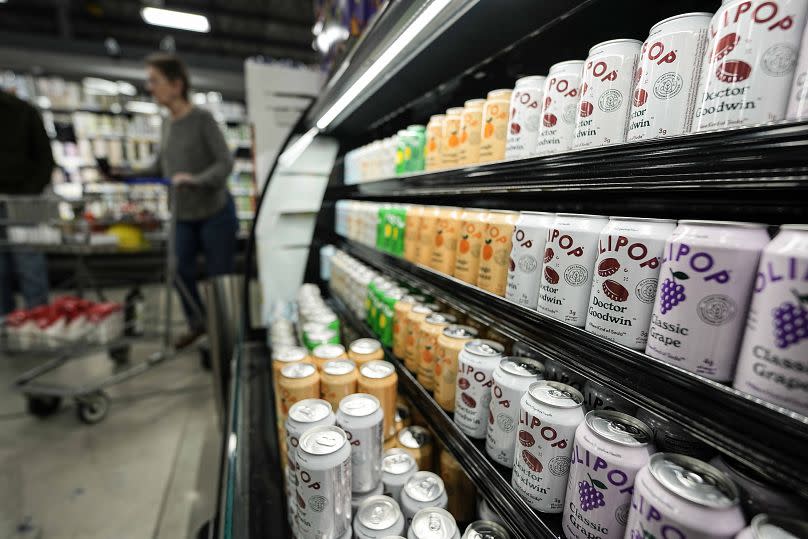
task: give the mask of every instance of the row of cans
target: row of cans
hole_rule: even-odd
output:
[[[425,170],[428,158],[427,133],[427,126],[414,124],[403,130],[399,130],[396,135],[379,140],[347,152],[344,157],[344,181],[348,185],[406,174]]]

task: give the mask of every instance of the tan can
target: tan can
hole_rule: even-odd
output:
[[[394,308],[392,349],[394,354],[397,358],[404,360],[405,355],[406,331],[407,324],[406,322],[408,313],[416,303],[415,297],[409,295],[405,295],[395,303]]]
[[[460,464],[449,451],[441,446],[439,460],[439,474],[444,483],[448,497],[448,504],[447,509],[455,518],[459,522],[470,522],[475,519],[476,505],[476,490],[474,484],[468,477]]]
[[[357,383],[357,391],[375,396],[380,402],[384,416],[384,423],[383,430],[385,439],[395,436],[395,419],[397,396],[397,387],[398,377],[393,364],[387,361],[375,360],[364,364],[359,370],[359,377]]]
[[[459,164],[460,134],[462,115],[464,109],[461,107],[454,107],[447,110],[444,122],[441,143],[441,166],[444,168],[456,168]]]
[[[441,208],[438,206],[426,206],[424,212],[420,220],[419,233],[419,245],[417,262],[423,265],[430,266],[431,256],[433,249],[433,242],[437,227],[437,222],[440,215]]]
[[[451,275],[454,269],[458,237],[461,223],[460,220],[462,209],[454,207],[442,207],[437,222],[431,255],[430,267],[444,274]]]
[[[281,404],[279,387],[280,375],[281,369],[287,365],[301,362],[309,360],[307,349],[303,347],[294,346],[283,347],[273,351],[272,360],[272,374],[273,392],[275,396],[275,406],[278,416],[277,418],[280,422],[280,414]]]
[[[476,285],[479,272],[479,262],[488,210],[464,209],[460,216],[461,226],[459,233],[455,258],[455,265],[453,275],[457,278],[469,284]]]
[[[492,210],[489,214],[483,238],[483,244],[481,248],[477,286],[492,293],[505,297],[509,268],[509,261],[512,244],[512,235],[520,213],[509,211]]]
[[[357,382],[358,376],[356,363],[349,359],[340,359],[326,362],[320,372],[320,394],[322,399],[328,401],[334,410],[339,408],[339,403],[343,397],[357,392]]]
[[[417,367],[418,363],[417,358],[417,343],[420,325],[427,316],[433,312],[430,308],[422,304],[416,304],[407,314],[407,320],[405,328],[406,336],[404,354],[404,362],[406,367],[413,372],[417,372]]]
[[[441,166],[442,158],[441,145],[443,134],[443,127],[446,116],[441,114],[431,116],[426,128],[425,161],[425,170],[429,171],[439,169]]]
[[[280,406],[277,412],[279,422],[285,423],[288,412],[292,405],[301,400],[311,398],[320,398],[320,376],[317,368],[312,362],[299,362],[283,367],[280,372],[279,386],[280,398]]]
[[[362,338],[354,341],[349,345],[348,354],[349,359],[355,362],[356,366],[359,367],[368,361],[384,359],[384,352],[381,344],[377,339]]]
[[[510,103],[512,90],[508,89],[499,89],[488,92],[482,113],[481,138],[479,157],[479,163],[499,161],[504,159],[505,154]]]
[[[434,378],[436,359],[437,345],[437,341],[443,330],[447,326],[456,322],[456,318],[448,314],[434,313],[430,313],[420,325],[417,344],[417,379],[426,390],[434,390]]]
[[[437,340],[436,358],[434,382],[434,398],[441,408],[448,412],[454,412],[456,382],[458,366],[458,356],[467,342],[477,337],[478,331],[470,326],[458,325],[450,325],[443,329]]]
[[[327,343],[316,346],[312,352],[312,356],[311,360],[317,367],[321,371],[326,362],[339,359],[348,359],[344,346],[339,344]]]
[[[465,102],[463,112],[461,116],[459,156],[458,159],[460,166],[478,163],[481,140],[481,130],[483,107],[485,103],[485,99],[473,99]]]
[[[411,262],[417,262],[419,243],[419,233],[420,221],[424,211],[424,206],[420,205],[412,205],[407,208],[405,220],[404,251],[403,255],[405,259]]]
[[[420,471],[431,471],[433,468],[433,443],[432,436],[429,430],[423,427],[416,425],[412,425],[401,430],[397,436],[397,446],[411,455],[415,460]]]

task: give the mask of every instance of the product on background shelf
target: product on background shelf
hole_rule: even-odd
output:
[[[443,509],[434,507],[430,507],[421,510],[412,518],[412,522],[408,531],[407,539],[435,539],[439,538],[454,539],[461,539],[458,527],[453,517],[448,512]]]
[[[808,118],[808,25],[807,23],[803,32],[798,62],[795,70],[786,115],[786,119],[793,120],[803,120]]]
[[[632,415],[636,414],[638,407],[633,403],[624,398],[615,392],[592,380],[587,380],[584,384],[582,392],[584,396],[584,406],[587,411],[599,410],[616,411]]]
[[[317,345],[312,351],[311,360],[321,372],[326,362],[339,359],[348,359],[345,349],[341,344],[328,343]]]
[[[536,146],[542,114],[543,95],[546,77],[542,76],[528,76],[517,80],[511,97],[510,104],[509,124],[506,142],[505,159],[515,159],[527,157],[531,155]]]
[[[455,260],[457,248],[458,236],[460,232],[461,223],[460,216],[463,210],[456,207],[441,207],[437,221],[430,251],[430,255],[429,266],[437,271],[450,275],[454,272]]]
[[[771,537],[782,537],[786,538],[793,537],[808,537],[808,521],[788,518],[779,515],[759,514],[754,517],[749,525],[736,535],[736,539],[759,539]]]
[[[383,495],[383,486],[380,481],[379,483],[375,488],[368,492],[364,493],[352,493],[351,498],[351,503],[352,515],[356,515],[361,505],[367,500],[373,497]],[[349,533],[346,538],[351,536]]]
[[[637,350],[644,350],[647,343],[648,331],[652,314],[665,241],[676,227],[676,222],[672,220],[625,217],[611,217],[608,223],[600,232],[598,243],[598,254],[593,273],[588,313],[586,317],[586,330],[607,339]]]
[[[426,266],[430,266],[436,232],[441,211],[441,207],[437,206],[426,206],[419,222],[419,233],[418,235],[419,245],[416,262]]]
[[[484,232],[479,265],[479,273],[477,281],[477,286],[490,292],[504,297],[507,285],[509,266],[509,259],[511,251],[514,228],[520,213],[511,211],[491,210],[488,215]]]
[[[426,390],[434,390],[435,371],[437,350],[437,340],[447,326],[456,322],[455,317],[451,315],[438,313],[430,313],[421,323],[417,335],[416,353],[417,359],[417,379]]]
[[[577,110],[580,99],[581,80],[584,62],[579,60],[570,60],[551,65],[546,81],[543,98],[542,117],[536,144],[532,155],[543,155],[567,151],[571,148],[574,140],[576,123]]]
[[[330,346],[332,345],[339,346],[339,334],[335,331],[322,326],[321,324],[313,323],[313,329],[304,333],[303,338],[306,345],[312,352],[312,359],[316,360],[317,359],[313,352],[318,346]],[[325,358],[329,360],[334,358]]]
[[[305,362],[300,362],[282,367],[280,374],[279,386],[280,398],[280,406],[276,413],[278,414],[279,424],[283,424],[292,405],[303,399],[316,399],[320,397],[320,378],[317,368],[313,363]]]
[[[626,140],[631,141],[676,135],[690,132],[696,101],[699,96],[700,73],[707,44],[711,13],[687,13],[668,18],[654,25],[642,46],[640,59],[635,72],[635,84]]]
[[[432,313],[431,309],[425,305],[421,304],[415,304],[407,314],[407,319],[406,323],[402,329],[406,332],[404,354],[403,359],[406,367],[412,372],[417,372],[418,365],[417,348],[417,343],[420,326],[427,316]]]
[[[370,361],[384,359],[384,352],[381,344],[378,340],[369,338],[360,338],[350,343],[348,351],[349,358],[359,367]]]
[[[563,512],[566,487],[576,427],[584,420],[583,397],[575,388],[557,382],[539,381],[533,383],[522,398],[511,486],[524,497],[527,504],[535,510],[545,513],[559,513]]]
[[[454,422],[469,438],[482,439],[486,437],[487,420],[490,413],[491,387],[493,383],[493,373],[504,353],[504,347],[499,343],[488,340],[476,339],[466,343],[458,356],[458,368],[456,386],[454,414]]]
[[[394,307],[393,332],[392,349],[395,356],[402,360],[406,355],[406,340],[408,329],[408,323],[407,316],[415,304],[416,306],[416,301],[414,297],[410,295],[403,295],[396,303]]]
[[[389,496],[397,502],[400,502],[401,491],[411,476],[418,471],[418,466],[413,456],[403,449],[396,447],[385,450],[382,461],[382,480],[384,487],[384,494]]]
[[[376,360],[365,363],[359,370],[359,377],[357,381],[357,391],[375,396],[380,402],[384,417],[384,438],[386,439],[393,435],[395,431],[394,421],[397,397],[397,387],[398,377],[392,364],[386,361]]]
[[[509,268],[507,285],[505,297],[509,300],[518,304],[536,310],[539,296],[545,244],[556,214],[541,212],[521,212],[515,226],[512,238],[512,247],[509,259]]]
[[[504,526],[505,520],[491,509],[487,501],[483,498],[478,496],[477,503],[477,516],[479,520],[493,522]]]
[[[419,511],[429,508],[439,508],[445,511],[448,501],[445,486],[441,478],[435,473],[428,471],[417,471],[408,481],[401,492],[401,507],[406,519],[408,527],[413,526],[413,518]],[[452,518],[447,512],[448,517]]]
[[[321,399],[305,399],[295,403],[290,409],[285,424],[285,440],[289,470],[296,471],[295,453],[301,438],[305,432],[314,427],[323,426],[335,426],[336,418],[330,403]]]
[[[405,520],[398,503],[393,499],[387,496],[382,495],[368,498],[360,505],[354,519],[353,530],[355,539],[378,539],[392,535],[399,535],[405,532]]]
[[[523,396],[533,382],[543,379],[544,373],[544,366],[538,361],[529,357],[504,357],[494,371],[492,379],[490,410],[488,417],[486,437],[486,452],[494,461],[509,468],[513,467],[517,428],[519,423],[520,407],[520,402]]]
[[[505,528],[496,522],[487,520],[479,520],[469,524],[466,529],[461,539],[480,539],[484,538],[489,539],[510,539],[510,536]]]
[[[439,473],[444,483],[448,499],[447,509],[458,522],[468,522],[474,519],[475,511],[476,490],[474,484],[469,478],[460,464],[448,450],[441,448],[439,454]]]
[[[429,470],[433,469],[433,445],[432,436],[427,428],[417,425],[412,425],[399,431],[397,438],[397,447],[409,453],[414,459],[419,470]]]
[[[384,435],[383,430],[384,416],[379,399],[370,394],[360,393],[355,393],[345,397],[339,402],[339,406],[336,416],[336,424],[345,431],[351,447],[351,460],[352,464],[351,477],[352,493],[362,494],[372,491],[377,488],[381,481],[381,466]]]
[[[406,162],[407,172],[416,172],[423,171],[425,167],[425,161],[424,150],[426,143],[426,129],[424,125],[409,125],[407,128],[407,141],[409,153],[406,157],[405,162]]]
[[[334,409],[337,409],[341,400],[346,396],[356,393],[358,373],[356,365],[354,362],[348,359],[340,359],[326,362],[320,372],[320,386],[321,398],[329,402]]]
[[[306,348],[296,346],[288,346],[274,349],[272,355],[272,375],[273,393],[275,397],[275,403],[276,411],[280,411],[281,407],[279,384],[281,376],[280,372],[284,366],[309,360]]]
[[[442,164],[442,147],[443,129],[446,116],[443,114],[438,114],[430,117],[426,130],[425,159],[425,170],[430,171],[435,170],[440,168]]]
[[[615,39],[598,44],[591,48],[583,70],[580,101],[576,117],[576,128],[572,148],[588,148],[624,142],[629,112],[631,108],[631,93],[634,83],[633,77],[636,64],[640,54],[641,42],[631,39]]]
[[[707,461],[715,453],[713,449],[694,437],[678,424],[671,421],[645,408],[639,408],[635,416],[652,430],[654,435],[654,445],[658,451],[682,454]]]
[[[545,375],[545,379],[560,382],[564,384],[569,385],[582,392],[586,381],[584,377],[573,371],[563,364],[552,358],[544,358]]]
[[[707,537],[731,539],[746,525],[739,504],[737,487],[721,472],[712,466],[693,458],[669,453],[658,453],[650,457],[650,462],[637,473],[625,537]]]
[[[466,208],[460,214],[461,226],[458,241],[453,276],[469,284],[476,285],[479,274],[479,266],[485,229],[489,211],[470,208]]]
[[[477,337],[478,333],[476,329],[468,326],[458,325],[451,325],[443,329],[436,342],[437,349],[436,356],[434,387],[434,397],[439,406],[449,412],[453,412],[455,408],[455,396],[457,384],[458,358],[466,343]]]
[[[666,242],[663,261],[650,328],[646,354],[716,381],[727,382],[732,380],[736,360],[761,251],[769,239],[764,224],[742,223],[682,220]]]
[[[473,165],[479,162],[479,154],[481,142],[481,131],[483,107],[485,103],[485,99],[473,99],[465,101],[461,120],[461,128],[459,154],[459,166]]]
[[[754,290],[739,355],[733,387],[764,400],[808,416],[808,225],[783,225],[777,235],[763,250],[754,284]]]
[[[446,110],[442,128],[441,145],[441,155],[440,164],[441,168],[457,168],[459,163],[460,131],[463,107],[453,107]]]
[[[724,3],[713,17],[710,26],[710,38],[701,72],[700,95],[697,99],[693,127],[694,132],[781,120],[785,117],[802,35],[808,11],[808,3],[802,0],[732,0]]]
[[[645,466],[654,450],[651,430],[640,421],[626,414],[610,411],[593,411],[586,414],[585,420],[576,428],[562,521],[564,536],[570,539],[588,539],[594,536],[606,539],[623,539],[631,503],[634,480],[640,469]]]
[[[598,239],[600,233],[609,220],[605,216],[558,213],[549,231],[544,253],[541,288],[538,304],[538,312],[579,327],[584,327],[595,262],[598,255]]]
[[[506,138],[508,127],[509,108],[512,90],[508,89],[499,89],[488,92],[483,108],[481,130],[481,142],[479,154],[479,162],[483,163],[503,160],[505,155]]]
[[[418,261],[420,245],[420,220],[425,211],[425,207],[421,205],[410,205],[407,211],[405,221],[405,231],[403,255],[404,259],[414,263]]]

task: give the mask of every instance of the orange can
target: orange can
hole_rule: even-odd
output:
[[[405,259],[411,262],[417,262],[417,255],[419,247],[419,233],[420,221],[424,211],[424,206],[420,205],[410,205],[407,209],[405,220],[404,243],[404,251],[403,255]]]
[[[280,372],[279,388],[280,396],[280,407],[277,412],[279,423],[283,424],[292,405],[303,399],[320,397],[320,378],[317,367],[313,363],[307,362],[300,362],[283,367]]]
[[[427,316],[433,312],[430,308],[422,304],[416,304],[407,314],[407,321],[405,329],[406,335],[404,354],[404,362],[406,367],[412,372],[417,372],[417,367],[418,363],[417,356],[417,342],[421,323]]]
[[[492,210],[488,217],[483,238],[483,243],[480,255],[479,270],[477,286],[492,293],[505,297],[509,268],[509,262],[512,245],[512,237],[516,222],[519,216],[519,212]]]
[[[441,164],[443,168],[456,168],[459,164],[460,136],[460,130],[462,115],[464,109],[461,107],[455,107],[447,110],[444,122],[441,143]]]
[[[320,373],[320,392],[321,398],[329,402],[333,409],[338,409],[340,400],[346,396],[357,392],[357,381],[358,377],[356,365],[354,362],[348,359],[340,359],[338,360],[332,360],[325,363]]]
[[[432,436],[428,429],[415,425],[403,428],[398,434],[397,439],[397,446],[411,455],[415,460],[420,471],[429,471],[433,469],[433,445]]]
[[[440,216],[441,208],[438,206],[427,206],[420,221],[419,234],[419,243],[418,258],[417,262],[426,266],[430,266],[434,237],[436,232],[438,219]]]
[[[375,360],[364,364],[359,370],[359,375],[357,383],[357,392],[372,394],[379,400],[384,416],[384,438],[386,439],[395,435],[395,420],[397,396],[397,387],[398,377],[393,364],[387,361]]]
[[[460,216],[461,226],[459,234],[455,258],[454,276],[459,279],[469,284],[476,285],[479,272],[479,262],[485,226],[488,214],[488,210],[464,209]]]
[[[406,330],[407,324],[407,316],[409,312],[416,303],[415,298],[409,295],[405,295],[395,303],[394,307],[393,330],[392,347],[394,355],[398,358],[403,360],[405,356]]]
[[[417,343],[417,379],[424,388],[431,391],[434,387],[434,375],[436,359],[437,340],[445,327],[456,322],[456,319],[452,315],[437,313],[430,313],[420,325]]]
[[[344,346],[339,344],[327,343],[325,344],[321,344],[315,347],[312,352],[312,361],[317,367],[321,371],[326,362],[338,359],[348,359]]]
[[[275,397],[275,404],[276,410],[280,410],[281,406],[280,393],[279,389],[280,371],[284,366],[309,360],[307,349],[303,347],[295,346],[285,347],[273,351],[272,360],[272,376],[273,390]],[[277,418],[280,419],[280,413]]]
[[[431,254],[430,267],[447,275],[451,275],[454,270],[457,247],[458,236],[461,224],[460,219],[461,209],[454,207],[441,207],[437,223],[433,243],[433,248]]]
[[[458,357],[463,348],[465,343],[477,337],[478,331],[472,327],[461,325],[450,325],[442,330],[442,334],[437,339],[436,353],[437,359],[435,367],[434,386],[433,394],[436,402],[447,412],[453,412],[455,404],[455,394],[458,365]]]
[[[507,132],[511,94],[513,90],[507,89],[499,89],[488,92],[486,101],[483,107],[481,131],[481,142],[479,156],[480,163],[504,160],[505,155]]]
[[[476,510],[476,490],[474,484],[469,478],[460,464],[446,448],[441,446],[439,460],[439,474],[444,483],[448,499],[448,505],[446,509],[451,513],[457,522],[470,522],[475,520]]]
[[[458,161],[460,166],[475,164],[479,162],[479,156],[481,140],[481,128],[483,109],[485,99],[473,99],[465,102],[461,119],[460,132],[461,130]]]
[[[443,132],[443,127],[445,120],[445,115],[441,114],[431,116],[426,128],[425,159],[425,171],[440,169],[442,160],[441,147]]]
[[[349,345],[348,354],[349,359],[355,362],[356,366],[359,367],[368,361],[384,359],[384,352],[382,348],[381,342],[375,339],[367,338],[362,338],[354,341]]]

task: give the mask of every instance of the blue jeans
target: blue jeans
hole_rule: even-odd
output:
[[[0,251],[0,315],[5,316],[16,308],[14,293],[14,283],[18,285],[25,301],[26,309],[48,304],[49,287],[46,256],[42,253],[33,251]]]
[[[180,294],[184,312],[190,328],[194,330],[204,330],[206,326],[204,305],[201,299],[197,285],[197,256],[200,252],[204,255],[207,278],[235,273],[236,237],[238,229],[238,221],[233,200],[228,196],[227,203],[219,212],[205,219],[189,221],[178,221],[176,231],[176,249],[178,276],[191,298],[186,298],[184,294]]]

